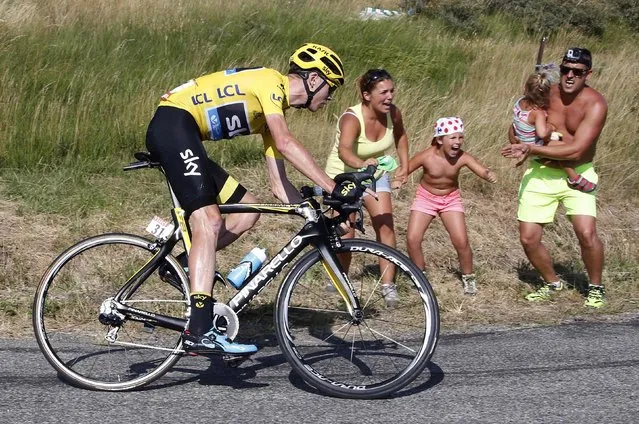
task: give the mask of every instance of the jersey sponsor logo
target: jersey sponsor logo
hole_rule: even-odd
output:
[[[191,97],[192,103],[197,106],[197,105],[206,103],[210,103],[213,101],[212,100],[208,98],[207,93],[198,93]]]
[[[229,139],[239,135],[247,135],[251,133],[248,115],[247,111],[246,102],[242,101],[227,104],[204,110],[212,140]]]
[[[218,98],[222,99],[228,97],[232,97],[236,95],[246,95],[246,93],[242,92],[238,84],[233,84],[231,85],[227,85],[222,88],[218,88],[216,89],[218,97]]]
[[[199,157],[195,155],[191,149],[188,149],[180,153],[180,155],[183,160],[184,165],[187,172],[184,173],[185,176],[201,176],[201,172],[198,172],[199,166],[197,162],[199,159]]]

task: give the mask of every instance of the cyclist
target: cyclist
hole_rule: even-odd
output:
[[[215,269],[215,251],[227,246],[255,224],[260,214],[230,214],[223,219],[217,205],[225,203],[254,203],[257,199],[214,161],[208,157],[202,141],[228,139],[238,136],[258,133],[262,135],[271,188],[278,199],[285,202],[301,201],[300,196],[286,176],[283,159],[287,159],[296,169],[329,193],[333,191],[335,183],[316,163],[306,149],[290,132],[284,117],[284,110],[290,107],[304,108],[314,112],[326,104],[336,89],[344,83],[344,68],[337,54],[327,47],[313,43],[306,43],[291,55],[288,75],[283,75],[275,70],[263,67],[230,69],[206,75],[189,81],[163,95],[147,130],[146,145],[154,159],[160,162],[180,204],[184,210],[191,232],[192,244],[188,259],[191,297],[191,315],[183,337],[185,351],[196,353],[223,353],[237,355],[251,354],[257,351],[256,345],[235,343],[212,327],[212,291]]]

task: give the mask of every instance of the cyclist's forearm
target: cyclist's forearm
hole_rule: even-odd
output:
[[[297,170],[323,189],[329,192],[333,190],[335,183],[318,165],[310,154],[297,140],[287,142],[285,149],[281,149],[280,152]]]
[[[288,179],[282,181],[278,184],[276,183],[272,183],[272,191],[274,196],[279,200],[284,203],[299,203],[303,200],[297,190]]]

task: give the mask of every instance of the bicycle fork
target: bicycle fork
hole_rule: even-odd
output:
[[[342,264],[334,251],[326,246],[318,246],[322,259],[322,264],[332,283],[335,288],[344,301],[347,308],[353,320],[353,324],[357,325],[361,323],[363,317],[363,313],[361,309],[359,299],[351,282],[346,272],[344,272]]]

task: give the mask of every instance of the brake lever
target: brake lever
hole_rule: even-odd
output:
[[[357,218],[355,224],[355,228],[358,230],[363,234],[365,234],[365,231],[363,223],[363,212],[361,208],[357,211]]]

